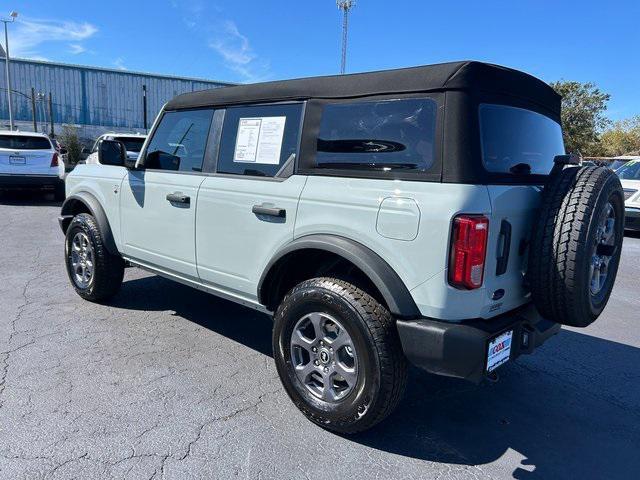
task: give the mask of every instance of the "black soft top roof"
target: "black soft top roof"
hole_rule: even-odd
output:
[[[494,93],[520,97],[534,102],[559,117],[560,111],[560,97],[550,86],[538,79],[525,73],[505,67],[474,61],[463,61],[416,67],[354,74],[316,77],[223,87],[187,93],[174,98],[165,106],[169,110],[198,107],[293,100],[302,100],[312,98],[345,98],[385,94],[438,91],[449,90],[463,90]]]

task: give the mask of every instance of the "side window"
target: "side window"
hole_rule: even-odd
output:
[[[302,108],[302,103],[291,104],[229,107],[226,111],[221,140],[217,172],[253,176],[263,176],[272,177],[293,164],[297,151]]]
[[[409,170],[426,171],[432,166],[435,156],[436,103],[430,99],[401,99],[351,102],[327,104],[323,108],[317,143],[316,166],[320,168],[387,172],[393,170]]]
[[[192,172],[201,171],[210,127],[214,109],[197,109],[165,112],[148,146],[144,164],[146,168],[153,169]]]

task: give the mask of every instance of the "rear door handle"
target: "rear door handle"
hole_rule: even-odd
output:
[[[171,203],[177,203],[189,205],[190,203],[190,197],[184,194],[178,192],[176,193],[171,193],[166,195],[166,200],[170,202]]]
[[[286,210],[281,208],[275,207],[269,207],[262,205],[254,205],[252,208],[252,213],[259,215],[264,215],[277,217],[282,218],[286,218]]]

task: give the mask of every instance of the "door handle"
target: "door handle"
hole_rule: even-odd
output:
[[[259,215],[264,215],[277,217],[282,218],[286,218],[286,210],[281,208],[275,207],[269,207],[262,205],[254,205],[252,208],[252,213]]]
[[[172,193],[166,195],[166,200],[170,202],[171,203],[177,203],[189,205],[190,203],[190,197],[184,194],[180,193]]]

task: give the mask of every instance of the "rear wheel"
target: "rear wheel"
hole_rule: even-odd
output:
[[[288,394],[299,409],[311,420],[324,428],[341,433],[355,433],[369,428],[382,420],[394,410],[402,396],[406,382],[407,368],[394,321],[387,309],[365,292],[350,283],[332,278],[315,278],[301,283],[288,293],[276,311],[273,338],[274,357],[278,372]]]
[[[586,327],[600,315],[607,303],[613,287],[620,258],[624,228],[624,206],[623,191],[618,177],[609,169],[602,167],[569,167],[552,176],[543,193],[541,211],[533,232],[529,258],[528,276],[535,305],[543,316],[558,323],[576,327]]]
[[[66,264],[68,275],[75,290],[84,299],[96,302],[105,300],[113,296],[120,288],[124,273],[124,260],[119,256],[110,254],[105,247],[100,230],[93,216],[83,213],[73,218],[67,230],[65,245]]]

